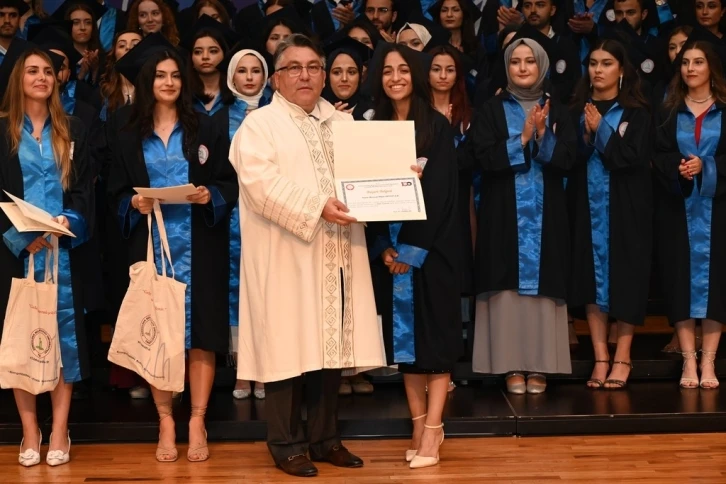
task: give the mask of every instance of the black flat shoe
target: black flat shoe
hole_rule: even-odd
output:
[[[363,460],[351,453],[342,445],[335,445],[328,453],[326,456],[321,457],[317,457],[311,454],[311,457],[314,462],[327,462],[337,467],[350,468],[357,468],[363,466]]]
[[[312,477],[317,476],[318,470],[313,463],[309,460],[307,456],[302,454],[298,455],[292,456],[276,464],[276,467],[288,474],[297,477]]]

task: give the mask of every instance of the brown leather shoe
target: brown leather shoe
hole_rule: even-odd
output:
[[[318,470],[313,463],[309,460],[307,456],[302,454],[291,456],[276,464],[277,467],[290,475],[297,477],[312,477],[317,476]]]
[[[316,457],[311,454],[312,461],[317,462],[328,462],[337,467],[352,468],[363,467],[363,460],[349,452],[343,445],[334,445],[325,457]]]

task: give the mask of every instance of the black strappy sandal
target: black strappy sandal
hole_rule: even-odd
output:
[[[604,383],[602,380],[591,378],[586,383],[587,387],[593,390],[596,390],[601,389],[604,387]],[[595,364],[602,363],[606,363],[609,365],[608,368],[608,374],[610,370],[610,361],[608,360],[595,360]],[[591,383],[596,385],[598,386],[591,386]]]
[[[624,390],[627,386],[627,381],[620,380],[614,379],[605,379],[604,385],[610,384],[615,386],[611,387],[603,386],[604,390]],[[633,366],[631,362],[618,361],[614,361],[612,365],[619,364],[629,366],[632,372]]]

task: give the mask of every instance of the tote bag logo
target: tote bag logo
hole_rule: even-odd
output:
[[[49,353],[52,348],[51,343],[51,338],[48,332],[43,329],[36,329],[31,335],[31,348],[33,353],[38,359],[42,359]]]
[[[156,340],[158,336],[158,329],[156,324],[150,316],[147,316],[142,320],[140,328],[141,334],[141,338],[142,342],[148,346],[153,345]]]

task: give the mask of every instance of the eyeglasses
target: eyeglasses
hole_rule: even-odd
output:
[[[288,75],[293,78],[299,77],[304,69],[307,70],[308,76],[314,77],[320,75],[323,69],[322,65],[312,64],[314,65],[304,66],[295,64],[290,66],[278,68],[277,71],[287,71]]]
[[[390,10],[389,8],[385,7],[376,8],[374,7],[366,7],[365,12],[367,14],[373,15],[377,13],[386,15]]]

